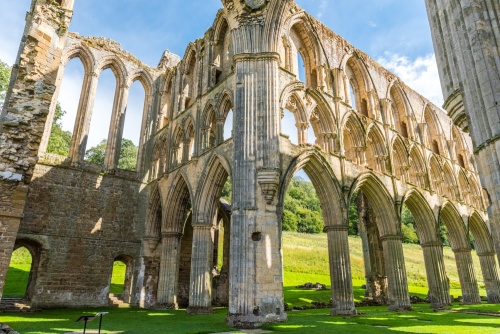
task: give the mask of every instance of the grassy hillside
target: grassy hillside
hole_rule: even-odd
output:
[[[294,305],[308,304],[312,301],[329,301],[331,291],[305,291],[294,288],[306,282],[319,282],[330,286],[327,239],[325,234],[305,234],[293,232],[283,232],[283,248],[285,279],[285,300]],[[427,288],[425,268],[421,246],[413,244],[403,244],[408,281],[411,295],[417,295],[423,298],[427,295]],[[350,236],[349,241],[353,281],[355,292],[356,301],[363,299],[364,291],[360,286],[365,284],[362,251],[360,238]],[[453,253],[450,248],[444,247],[444,253],[446,272],[450,280],[451,294],[456,297],[461,295],[460,286]],[[485,292],[478,258],[473,250],[474,269],[481,289],[481,295],[485,297]]]

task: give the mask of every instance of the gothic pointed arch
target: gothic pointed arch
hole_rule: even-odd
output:
[[[197,214],[195,218],[197,224],[203,224],[210,225],[214,223],[215,214],[216,214],[223,187],[230,174],[229,165],[223,158],[215,154],[211,159],[203,173],[202,179],[205,180],[199,185],[198,194],[199,194],[196,207]]]
[[[427,171],[426,164],[419,146],[413,145],[410,150],[409,163],[409,182],[423,189],[427,189],[427,181],[426,183],[427,175]]]
[[[211,72],[210,85],[214,86],[224,80],[231,71],[232,60],[233,54],[230,27],[227,19],[224,14],[224,10],[220,10],[218,13],[211,30],[212,33],[210,46],[211,50],[210,58]]]
[[[334,153],[337,150],[336,141],[338,130],[336,126],[338,123],[334,114],[329,104],[325,99],[323,95],[314,90],[311,90],[307,92],[317,104],[310,112],[309,117],[309,121],[312,127],[317,140],[317,145],[321,147],[326,152]]]
[[[126,79],[128,75],[128,72],[124,63],[117,55],[107,55],[102,58],[96,65],[96,73],[100,74],[107,69],[111,69],[116,79],[117,83],[117,87],[126,84]]]
[[[399,83],[393,83],[390,88],[389,93],[389,105],[387,111],[389,115],[386,119],[386,123],[390,124],[403,138],[409,138],[413,137],[413,125],[412,118],[409,112],[411,108],[407,100],[406,96],[401,88]]]
[[[188,115],[188,119],[185,123],[184,132],[184,136],[183,140],[184,144],[184,148],[182,148],[187,150],[188,151],[184,153],[187,155],[187,160],[191,160],[195,144],[195,123],[192,117]]]
[[[392,171],[396,178],[404,182],[410,181],[409,172],[410,167],[409,160],[409,155],[405,145],[401,137],[396,136],[392,144]]]
[[[459,201],[460,200],[460,196],[459,194],[457,181],[456,181],[453,170],[449,163],[445,163],[443,169],[444,190],[445,196],[446,196],[451,200],[455,201]]]
[[[387,171],[387,166],[388,156],[387,147],[386,143],[385,138],[380,129],[377,125],[373,124],[367,129],[366,144],[366,163],[367,167],[377,172],[384,173]]]
[[[471,166],[470,161],[471,158],[469,149],[468,149],[463,136],[454,124],[452,127],[452,140],[456,161],[461,168],[472,170]]]
[[[464,170],[459,170],[458,177],[458,183],[459,191],[462,197],[462,199],[466,204],[471,205],[472,205],[471,198],[471,192],[470,187],[467,176]]]
[[[431,185],[432,190],[436,192],[439,195],[444,195],[443,174],[442,170],[441,165],[436,157],[437,156],[432,155],[430,159],[429,164],[429,178]]]
[[[169,195],[166,199],[163,212],[163,220],[161,232],[164,233],[177,233],[182,234],[189,214],[192,208],[192,192],[188,185],[184,176],[179,172],[173,177],[173,181],[168,190]]]
[[[395,209],[393,197],[375,174],[369,172],[360,175],[352,186],[350,193],[350,198],[357,190],[361,190],[368,199],[369,203],[373,207],[379,232],[382,239],[385,236],[400,236],[400,228],[398,225],[398,221]]]
[[[201,126],[201,149],[206,150],[215,145],[216,138],[217,124],[217,112],[213,104],[213,102],[209,102],[206,106],[202,114],[200,128]]]
[[[377,119],[377,115],[373,112],[375,111],[371,95],[373,91],[371,79],[363,61],[355,54],[349,57],[344,64],[345,82],[344,86],[346,91],[345,90],[346,103],[351,106],[353,110],[366,117]]]
[[[65,49],[61,60],[61,64],[65,67],[72,59],[77,58],[82,62],[86,75],[91,75],[95,72],[96,60],[93,54],[90,50],[85,44],[80,41],[76,41]]]
[[[182,162],[183,136],[184,138],[183,130],[179,124],[178,124],[172,134],[172,138],[170,142],[171,144],[170,148],[171,156],[171,166],[175,168],[175,167],[179,166]]]
[[[485,221],[480,214],[475,210],[470,217],[469,222],[469,229],[473,236],[475,248],[478,254],[495,254],[492,237],[490,233],[487,225]]]
[[[479,210],[484,210],[485,204],[484,205],[483,194],[482,189],[479,182],[476,178],[475,176],[471,175],[468,179],[470,187],[470,195],[471,205],[474,207]]]
[[[421,245],[422,244],[441,242],[437,233],[438,229],[438,222],[428,202],[419,190],[415,189],[412,189],[405,194],[403,202],[411,212],[416,224],[416,231]]]
[[[156,239],[160,240],[161,236],[161,230],[163,218],[163,210],[162,199],[158,184],[155,181],[151,186],[149,196],[149,200],[147,218],[145,236],[145,238]]]
[[[182,77],[181,98],[179,111],[183,111],[193,105],[196,99],[197,93],[197,79],[198,75],[197,66],[197,57],[196,46],[194,43],[190,43],[186,50],[186,52],[182,62]]]
[[[451,246],[453,250],[466,249],[470,249],[469,240],[468,241],[467,229],[461,216],[459,212],[454,205],[450,202],[446,202],[442,207],[440,216],[443,223],[447,228],[448,233],[448,237]]]
[[[424,123],[422,124],[425,129],[423,135],[424,139],[424,143],[429,150],[438,155],[446,155],[445,147],[446,147],[443,141],[443,131],[440,123],[434,110],[428,104],[424,109]]]
[[[288,19],[282,46],[284,50],[284,64],[281,65],[297,76],[297,80],[301,71],[299,68],[299,57],[301,57],[305,68],[305,83],[308,88],[315,88],[323,82],[320,71],[321,57],[321,51],[320,42],[311,25],[311,23],[304,12],[299,12]]]
[[[127,86],[131,86],[135,81],[139,81],[142,85],[146,94],[146,96],[150,96],[153,95],[153,89],[154,81],[151,76],[151,74],[147,71],[143,69],[138,69],[131,73],[130,72],[127,82]]]
[[[331,167],[324,157],[314,149],[309,149],[293,160],[285,172],[279,191],[278,202],[283,205],[286,192],[291,181],[296,172],[303,169],[310,179],[315,189],[321,204],[325,226],[331,226],[344,224],[345,218],[341,215],[346,212],[345,203],[342,197],[342,193],[340,184],[336,176]]]
[[[342,142],[344,154],[346,159],[358,165],[363,165],[365,161],[364,154],[365,149],[366,145],[365,140],[365,133],[363,125],[358,116],[354,113],[350,113],[345,116],[344,121],[342,128]]]

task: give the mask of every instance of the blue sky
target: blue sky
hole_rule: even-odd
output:
[[[295,0],[299,5],[353,45],[366,53],[399,76],[409,85],[440,106],[442,102],[441,92],[424,2],[419,0]],[[182,56],[188,43],[202,36],[212,24],[218,9],[222,7],[221,0],[75,0],[74,15],[70,30],[85,35],[102,36],[117,40],[125,50],[129,51],[148,65],[156,66],[164,50],[169,50]],[[10,64],[14,62],[23,28],[25,14],[32,0],[0,0],[0,59]],[[63,81],[63,95],[70,96],[70,92],[78,91],[78,66],[70,63],[72,67],[67,72],[70,79]],[[112,78],[103,78],[100,88],[103,101],[115,85]],[[98,97],[94,108],[109,109],[109,102],[105,103]],[[74,98],[61,101],[65,109],[74,108]],[[135,105],[140,109],[140,94]]]

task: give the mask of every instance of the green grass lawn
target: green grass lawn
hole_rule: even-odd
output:
[[[274,332],[293,333],[442,333],[479,333],[483,334],[500,333],[500,317],[471,314],[456,313],[460,311],[475,311],[500,312],[500,305],[483,305],[465,306],[455,304],[449,310],[442,312],[433,312],[427,304],[414,305],[414,312],[396,313],[387,311],[387,307],[361,307],[357,310],[362,315],[354,317],[331,317],[327,309],[288,312],[289,322],[264,326],[264,329]],[[187,315],[184,310],[174,311],[155,311],[130,308],[71,309],[49,310],[33,314],[0,314],[0,322],[5,322],[22,334],[49,334],[80,330],[83,324],[74,322],[80,315],[104,311],[110,312],[103,320],[104,333],[195,333],[238,332],[225,325],[226,308],[216,309],[216,314],[205,316]],[[308,305],[313,301],[329,302],[331,295],[331,290],[315,291],[298,289],[297,286],[307,282],[319,282],[330,286],[326,235],[307,235],[286,232],[283,236],[283,246],[285,277],[285,302],[295,306]],[[404,245],[404,249],[410,294],[424,298],[427,292],[422,253],[419,245]],[[17,254],[12,260],[7,279],[6,289],[12,296],[22,294],[17,291],[22,287],[29,274],[30,260],[26,253]],[[363,264],[360,238],[349,238],[355,300],[360,302],[365,292],[361,287],[364,282]],[[444,249],[445,265],[453,289],[451,294],[455,296],[461,295],[453,255],[450,249]],[[125,264],[115,261],[111,283],[111,293],[122,293],[125,272]],[[478,257],[474,255],[476,276],[482,287]],[[99,322],[95,321],[88,325],[89,330],[96,330]],[[486,295],[483,287],[481,295]]]

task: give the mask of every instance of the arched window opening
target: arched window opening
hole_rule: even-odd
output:
[[[119,123],[123,124],[123,130],[117,168],[134,171],[138,168],[137,167],[138,150],[140,142],[140,138],[142,123],[142,118],[145,106],[145,93],[144,88],[140,81],[136,81],[130,88],[127,107],[124,116],[126,118]]]
[[[387,160],[388,156],[387,151],[385,147],[384,140],[380,132],[377,128],[372,128],[368,135],[367,139],[366,158],[366,163],[369,168],[373,170],[381,173],[385,173],[387,169]]]
[[[315,126],[313,125],[314,126],[309,126],[307,130],[307,143],[311,145],[318,145],[318,143],[315,131]]]
[[[296,122],[294,114],[289,110],[288,109],[284,109],[282,118],[281,123],[281,134],[287,136],[291,143],[295,145],[299,145],[298,136],[298,131],[296,126]]]
[[[85,72],[82,62],[79,58],[74,58],[67,64],[65,68],[60,90],[58,97],[58,101],[52,123],[52,127],[46,152],[63,156],[69,156],[71,141],[75,125],[76,116],[78,111],[79,101],[81,94]]]
[[[234,110],[230,109],[227,115],[225,120],[223,133],[224,139],[225,140],[227,140],[233,137],[233,111]]]
[[[313,42],[307,32],[308,30],[304,27],[304,23],[297,23],[291,28],[289,40],[285,44],[287,63],[292,72],[296,75],[297,79],[305,83],[309,88],[316,88],[318,84],[317,81],[317,74],[315,69],[317,65],[317,61]]]
[[[184,145],[185,145],[184,149],[187,150],[187,159],[185,160],[191,160],[194,154],[195,146],[195,137],[194,126],[191,121],[190,122],[186,130],[186,135]]]
[[[26,296],[31,273],[33,265],[33,259],[32,255],[28,249],[24,247],[18,247],[12,254],[9,268],[7,272],[3,293],[3,297],[10,298],[21,298]]]
[[[300,52],[297,52],[297,67],[294,73],[296,73],[297,77],[298,80],[305,83],[307,82],[306,69],[305,65],[304,60]]]
[[[425,166],[424,161],[421,154],[416,147],[413,147],[410,153],[409,166],[409,172],[410,182],[419,187],[424,189],[428,187],[426,187],[426,175],[427,175]]]
[[[435,140],[433,140],[432,143],[432,150],[435,154],[439,155],[440,154],[439,145],[437,141]]]
[[[439,195],[443,195],[443,177],[441,168],[435,157],[433,157],[430,162],[430,177],[433,190]]]
[[[352,109],[357,110],[356,100],[356,96],[354,88],[352,82],[349,82],[349,86],[348,84],[349,90],[349,102],[352,108]]]
[[[227,21],[224,20],[218,36],[215,37],[218,38],[216,47],[214,45],[215,52],[213,64],[214,68],[214,81],[216,85],[226,78],[231,70],[232,49],[231,42],[231,35],[229,31]]]
[[[355,117],[351,116],[346,123],[343,130],[343,144],[344,154],[346,159],[360,166],[365,164],[365,147],[364,132],[361,127],[361,126]]]
[[[196,88],[197,78],[196,63],[197,59],[194,51],[191,51],[191,55],[188,59],[189,63],[185,64],[186,68],[185,73],[183,77],[183,82],[184,86],[183,88],[182,95],[184,102],[182,106],[181,111],[189,108],[195,101],[197,92]]]
[[[104,163],[107,145],[114,99],[117,86],[116,77],[111,69],[107,69],[100,74],[94,105],[90,127],[86,143],[86,147],[85,160],[98,165],[103,165]]]

